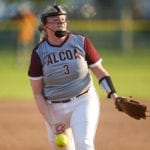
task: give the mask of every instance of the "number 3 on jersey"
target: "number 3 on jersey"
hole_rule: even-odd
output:
[[[68,65],[64,65],[63,68],[65,69],[64,73],[67,75],[70,74],[69,66]]]

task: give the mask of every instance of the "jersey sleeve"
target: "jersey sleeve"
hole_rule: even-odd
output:
[[[40,58],[36,51],[37,50],[33,50],[31,57],[30,66],[29,65],[28,75],[29,77],[34,79],[41,78],[42,78],[43,75],[42,70],[42,66]]]
[[[84,42],[86,57],[85,58],[89,66],[94,66],[94,64],[96,64],[102,61],[101,57],[95,48],[90,40],[86,37],[85,36],[85,41]]]

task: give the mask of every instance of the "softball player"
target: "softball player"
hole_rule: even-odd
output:
[[[97,52],[93,45],[87,37],[77,34],[70,33],[67,29],[67,13],[62,7],[58,5],[54,5],[49,7],[45,9],[41,15],[41,24],[40,26],[45,33],[46,36],[33,50],[31,58],[31,61],[28,73],[30,79],[31,85],[36,102],[39,109],[46,121],[46,125],[49,139],[52,150],[58,149],[54,143],[54,139],[57,134],[65,132],[69,139],[69,145],[64,149],[73,150],[94,150],[94,139],[97,127],[100,112],[99,111],[100,106],[99,102],[99,98],[93,85],[92,78],[90,74],[89,69],[91,69],[96,76],[101,86],[104,88],[108,95],[108,98],[112,98],[115,102],[117,95],[114,88],[110,77],[106,70],[103,67],[101,63],[102,59],[100,55]]]

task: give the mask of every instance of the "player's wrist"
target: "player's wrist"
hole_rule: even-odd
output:
[[[111,99],[115,102],[116,102],[116,98],[119,96],[115,93],[112,93],[111,95]]]
[[[107,96],[108,98],[115,97],[116,91],[113,84],[110,76],[106,76],[102,77],[99,81],[99,84],[104,90],[107,94]]]

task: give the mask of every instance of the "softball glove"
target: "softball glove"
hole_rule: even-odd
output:
[[[117,97],[116,100],[115,105],[116,109],[118,109],[120,111],[125,113],[131,117],[138,120],[143,119],[147,119],[145,118],[150,116],[148,114],[149,112],[147,108],[148,107],[144,105],[135,100],[131,97]]]

